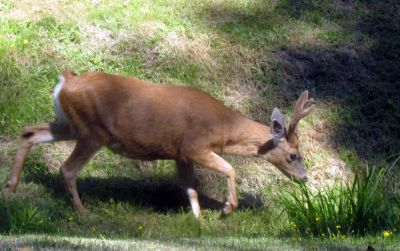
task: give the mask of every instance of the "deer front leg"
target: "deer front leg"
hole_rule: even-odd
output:
[[[60,169],[60,173],[61,173],[64,179],[66,189],[69,194],[71,201],[76,209],[80,214],[87,214],[87,210],[84,207],[80,199],[79,195],[77,191],[76,181],[78,172],[81,170],[84,165],[93,155],[100,147],[100,146],[89,141],[78,140],[76,145],[73,151],[70,156]]]
[[[213,152],[208,152],[197,156],[194,159],[194,161],[203,166],[222,173],[227,176],[228,186],[228,198],[223,209],[223,214],[227,215],[233,212],[234,209],[238,207],[238,202],[236,190],[235,183],[236,174],[232,166],[222,158]]]
[[[7,182],[5,188],[10,192],[14,192],[19,181],[23,168],[24,163],[27,155],[32,146],[36,144],[51,142],[61,140],[72,139],[72,135],[69,130],[70,129],[53,123],[51,124],[46,124],[31,126],[27,126],[23,128],[22,134],[22,138],[18,148],[16,156],[14,165],[10,172],[9,180]]]
[[[189,199],[191,206],[192,211],[195,216],[197,220],[201,221],[202,216],[201,215],[201,210],[198,199],[198,194],[195,188],[195,178],[194,173],[193,164],[194,163],[181,160],[177,160],[176,163],[179,176],[181,184],[185,190],[189,198]]]

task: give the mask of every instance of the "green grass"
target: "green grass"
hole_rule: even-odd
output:
[[[275,105],[288,115],[298,94],[307,88],[317,101],[318,110],[300,124],[303,155],[312,184],[332,184],[343,178],[350,184],[352,171],[365,173],[365,166],[386,166],[393,162],[400,150],[400,95],[398,66],[400,62],[400,18],[397,1],[316,1],[312,0],[222,1],[179,0],[169,1],[62,1],[49,5],[46,1],[0,0],[0,185],[5,183],[14,157],[20,131],[24,125],[53,121],[52,93],[60,70],[68,68],[79,73],[96,70],[132,76],[154,82],[196,87],[212,95],[234,109],[260,122],[268,123],[270,113]],[[331,239],[303,237],[295,242],[296,234],[288,229],[290,218],[278,216],[282,208],[273,202],[276,196],[273,187],[290,187],[281,174],[276,173],[264,161],[226,157],[236,168],[242,208],[226,219],[219,219],[218,201],[224,201],[225,179],[200,169],[195,170],[204,196],[201,200],[211,208],[204,211],[205,221],[200,229],[194,220],[183,191],[178,188],[173,161],[138,163],[117,156],[106,150],[100,152],[81,172],[78,187],[84,203],[92,211],[89,217],[77,216],[66,196],[58,170],[73,148],[68,143],[34,147],[28,158],[17,194],[0,193],[0,221],[11,215],[0,228],[10,248],[13,244],[9,240],[22,233],[39,235],[21,236],[19,241],[32,245],[78,247],[83,248],[93,246],[113,249],[112,239],[118,239],[117,247],[160,248],[189,248],[196,245],[212,248],[261,249],[265,247],[288,249],[343,249],[355,247],[365,250],[368,243],[387,250],[395,247],[399,237],[384,238],[381,232],[362,238],[352,237],[340,242]],[[398,197],[399,172],[394,167],[386,181],[393,185],[393,194]],[[93,239],[78,241],[84,235]]]
[[[386,174],[386,170],[374,167],[369,172],[365,178],[358,173],[351,184],[341,184],[336,187],[332,188],[319,189],[314,192],[304,184],[299,184],[299,192],[296,186],[291,188],[285,188],[279,193],[278,200],[288,215],[292,229],[302,235],[324,236],[334,238],[338,238],[345,237],[349,235],[362,235],[374,233],[382,233],[385,231],[389,233],[396,232],[400,225],[398,202],[395,198],[390,198],[391,194],[390,187],[384,187],[384,181]]]

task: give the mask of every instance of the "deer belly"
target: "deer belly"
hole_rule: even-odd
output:
[[[142,145],[136,143],[130,144],[128,148],[124,143],[116,139],[111,139],[106,146],[113,152],[129,158],[136,159],[145,160],[168,159],[174,159],[174,157],[169,154],[168,154],[158,147],[151,147],[151,149]]]
[[[107,148],[108,148],[115,153],[125,156],[129,157],[129,156],[128,152],[126,148],[121,142],[116,140],[112,140],[107,144]]]

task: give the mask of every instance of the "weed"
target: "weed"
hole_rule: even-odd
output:
[[[32,232],[32,231],[39,232],[49,230],[49,225],[45,216],[45,213],[32,203],[24,201],[13,199],[6,199],[5,196],[0,196],[0,232],[6,233],[17,234]]]
[[[291,222],[292,230],[306,235],[319,236],[329,236],[337,238],[352,234],[361,235],[377,233],[387,229],[391,229],[399,223],[398,215],[394,215],[394,211],[397,206],[390,198],[388,192],[384,186],[384,179],[386,175],[386,169],[373,167],[364,178],[360,173],[355,175],[352,184],[344,184],[331,188],[321,188],[313,191],[303,183],[299,183],[298,187],[294,184],[294,188],[285,188],[279,193],[278,202],[285,210]]]
[[[38,214],[38,209],[32,205],[28,204],[20,207],[18,206],[16,207],[11,210],[10,219],[11,227],[10,232],[16,233],[20,233],[27,232],[30,230],[32,230],[39,225]]]

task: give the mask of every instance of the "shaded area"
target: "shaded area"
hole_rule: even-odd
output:
[[[333,123],[334,128],[326,132],[330,137],[331,142],[337,147],[344,147],[356,150],[359,156],[365,159],[374,160],[386,157],[397,152],[399,148],[400,128],[398,122],[400,118],[400,93],[396,89],[399,83],[382,81],[379,77],[376,81],[371,81],[370,77],[375,78],[374,74],[366,75],[365,72],[370,71],[362,63],[367,56],[360,57],[349,52],[318,48],[311,50],[305,50],[297,48],[291,48],[281,53],[284,62],[285,80],[284,91],[288,90],[293,93],[303,89],[308,89],[312,91],[312,95],[324,102],[328,102],[327,109],[333,112],[332,118],[322,118]],[[339,102],[339,109],[334,107]],[[328,103],[332,102],[331,108]]]
[[[400,15],[398,11],[399,5],[398,1],[389,1],[385,3],[372,1],[354,4],[347,1],[336,1],[329,10],[326,2],[318,3],[314,1],[295,1],[289,0],[284,2],[278,7],[293,18],[304,20],[311,16],[318,16],[330,22],[337,22],[341,27],[346,37],[336,44],[332,41],[327,45],[319,44],[304,48],[293,46],[282,49],[281,56],[283,67],[283,91],[298,92],[305,88],[311,89],[313,95],[322,100],[331,100],[340,102],[342,108],[337,114],[336,126],[330,138],[335,145],[353,149],[364,159],[373,160],[384,158],[396,153],[400,150],[400,74],[398,67],[400,60]],[[355,33],[356,41],[351,40],[351,33]]]
[[[185,192],[173,178],[145,178],[111,177],[107,178],[92,177],[78,178],[77,183],[78,191],[85,205],[85,198],[107,202],[111,200],[118,202],[124,202],[143,207],[147,207],[159,213],[173,212],[177,213],[184,209],[190,210],[190,206],[188,198]],[[33,172],[27,173],[25,181],[38,183],[44,186],[56,196],[67,197],[67,193],[64,187],[63,178],[59,175],[51,174],[46,170],[44,172],[45,165],[38,168]],[[243,193],[239,202],[240,204],[239,209],[253,209],[263,207],[264,203],[260,196],[255,196],[248,193]],[[202,209],[206,209],[219,210],[223,208],[224,202],[219,201],[200,193],[199,196],[199,202]]]
[[[206,15],[205,22],[209,22],[213,28],[225,33],[231,40],[258,51],[260,56],[255,67],[254,84],[265,97],[279,97],[272,101],[279,106],[291,108],[297,97],[304,89],[310,89],[312,97],[316,98],[322,108],[329,111],[328,117],[320,118],[333,126],[326,131],[332,144],[339,149],[349,149],[365,160],[377,161],[400,152],[400,72],[397,67],[400,63],[400,5],[399,1],[370,1],[354,2],[342,0],[334,1],[283,0],[274,4],[267,2],[258,2],[249,8],[236,8],[219,5],[206,7],[199,15]],[[296,29],[305,25],[310,29],[310,39],[298,43],[292,39],[286,39],[284,35],[295,37]],[[268,36],[273,33],[274,40]]]

